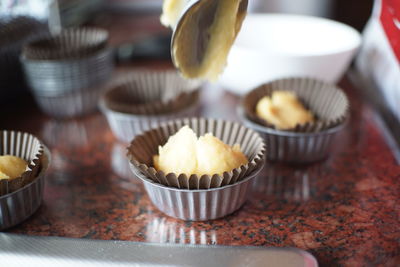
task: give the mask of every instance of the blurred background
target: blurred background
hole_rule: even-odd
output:
[[[95,25],[111,31],[110,46],[118,46],[124,43],[134,42],[142,38],[162,33],[170,34],[170,30],[161,26],[158,19],[161,13],[162,5],[162,0],[60,0],[56,1],[50,0],[0,0],[0,102],[5,102],[11,98],[16,99],[23,92],[27,92],[23,74],[18,59],[21,48],[26,42],[49,33],[49,31],[56,31],[61,27],[74,27],[84,25]],[[294,5],[292,0],[249,0],[249,12],[254,13],[267,12],[301,14],[325,17],[340,21],[350,25],[361,32],[371,14],[373,4],[373,0],[296,0]],[[139,30],[146,26],[145,32]],[[127,50],[122,49],[123,53]]]
[[[343,22],[361,30],[369,17],[372,9],[373,0],[296,0],[295,3],[291,0],[249,0],[249,12],[265,12],[286,13],[310,15],[331,18]],[[156,14],[160,14],[162,5],[162,0],[57,0],[61,15],[61,20],[64,26],[74,26],[82,24],[89,21],[102,12],[127,13],[139,15],[152,13]],[[49,15],[49,9],[52,5],[53,0],[0,0],[0,16],[19,15],[30,15],[42,19],[46,19]]]

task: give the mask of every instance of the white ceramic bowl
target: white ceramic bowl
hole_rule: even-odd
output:
[[[220,79],[220,85],[236,94],[243,94],[264,83],[276,79],[286,77],[307,77],[316,78],[331,83],[336,83],[344,74],[356,53],[361,43],[361,37],[359,32],[347,25],[327,19],[307,16],[280,14],[248,14],[244,22],[241,30],[229,54],[227,66]]]

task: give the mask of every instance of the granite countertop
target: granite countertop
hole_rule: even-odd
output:
[[[346,78],[341,84],[352,101],[351,118],[347,126],[337,139],[330,158],[322,162],[306,166],[285,166],[281,164],[268,163],[254,185],[254,193],[240,210],[222,219],[204,222],[186,222],[167,217],[154,208],[147,196],[140,181],[131,174],[125,156],[125,144],[117,142],[110,130],[104,117],[98,112],[82,118],[59,121],[47,117],[38,110],[29,96],[10,106],[0,107],[2,114],[14,114],[9,117],[3,116],[0,120],[2,128],[28,131],[39,136],[51,150],[52,162],[46,181],[43,204],[32,217],[6,232],[29,235],[70,237],[111,240],[127,240],[149,242],[173,243],[294,247],[305,249],[314,255],[322,266],[398,266],[400,262],[400,167],[396,163],[377,125],[374,112],[361,96],[359,91]],[[236,120],[235,109],[239,102],[237,97],[216,88],[209,88],[203,92],[202,115]],[[164,62],[152,61],[148,62],[138,62],[120,70],[142,67],[165,67],[171,64]]]

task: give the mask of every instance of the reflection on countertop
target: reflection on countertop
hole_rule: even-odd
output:
[[[179,223],[175,220],[170,220],[167,218],[154,218],[146,227],[146,242],[165,243],[195,244],[200,244],[204,245],[209,244],[217,244],[217,232],[214,230],[196,230],[186,224]]]
[[[351,123],[339,137],[332,155],[328,160],[308,166],[290,166],[269,162],[255,182],[251,197],[240,210],[222,219],[204,222],[186,222],[165,216],[152,205],[141,184],[129,171],[129,165],[124,157],[126,144],[118,143],[110,130],[104,117],[98,113],[71,121],[57,122],[42,117],[39,124],[26,123],[26,131],[35,132],[50,148],[53,158],[46,185],[43,204],[33,217],[8,231],[30,235],[59,236],[102,239],[198,244],[275,246],[290,246],[305,249],[315,255],[321,264],[350,265],[371,262],[376,263],[399,262],[399,246],[397,241],[400,237],[398,199],[400,188],[397,182],[400,171],[374,122],[371,110],[361,102],[350,85],[345,83],[353,103]],[[235,118],[231,108],[238,104],[238,98],[228,93],[221,93],[219,106],[207,106],[205,113],[224,118]],[[6,128],[13,128],[12,121]]]
[[[319,179],[323,179],[323,175],[324,168],[327,164],[326,162],[314,163],[316,164],[301,166],[292,166],[287,164],[267,162],[265,167],[260,176],[258,176],[253,185],[253,192],[256,194],[264,194],[273,197],[277,200],[281,200],[296,201],[300,202],[309,200],[311,198],[315,197],[317,193],[316,182]]]

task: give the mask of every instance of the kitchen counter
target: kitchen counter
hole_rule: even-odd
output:
[[[43,204],[32,217],[6,232],[28,235],[73,237],[91,239],[118,240],[170,243],[296,247],[306,250],[313,254],[322,266],[398,266],[400,262],[400,170],[378,127],[378,121],[374,112],[361,96],[359,89],[345,78],[339,85],[345,89],[351,101],[351,118],[347,126],[337,139],[330,158],[322,162],[305,166],[290,166],[268,163],[256,181],[250,198],[240,210],[222,219],[204,222],[186,222],[167,217],[158,211],[151,203],[138,179],[131,174],[125,155],[126,144],[119,143],[112,134],[104,117],[98,112],[81,118],[62,121],[52,119],[42,114],[33,103],[32,98],[27,96],[10,105],[1,106],[0,128],[26,131],[37,135],[51,149],[52,163],[47,176]],[[212,85],[203,91],[202,115],[237,120],[235,109],[239,102],[239,98]],[[170,62],[142,61],[118,68],[118,72],[145,67],[166,68],[171,66]],[[115,36],[122,38],[122,34],[113,34],[112,43],[118,43]],[[161,29],[153,23],[150,29]],[[111,29],[111,33],[119,31]]]

